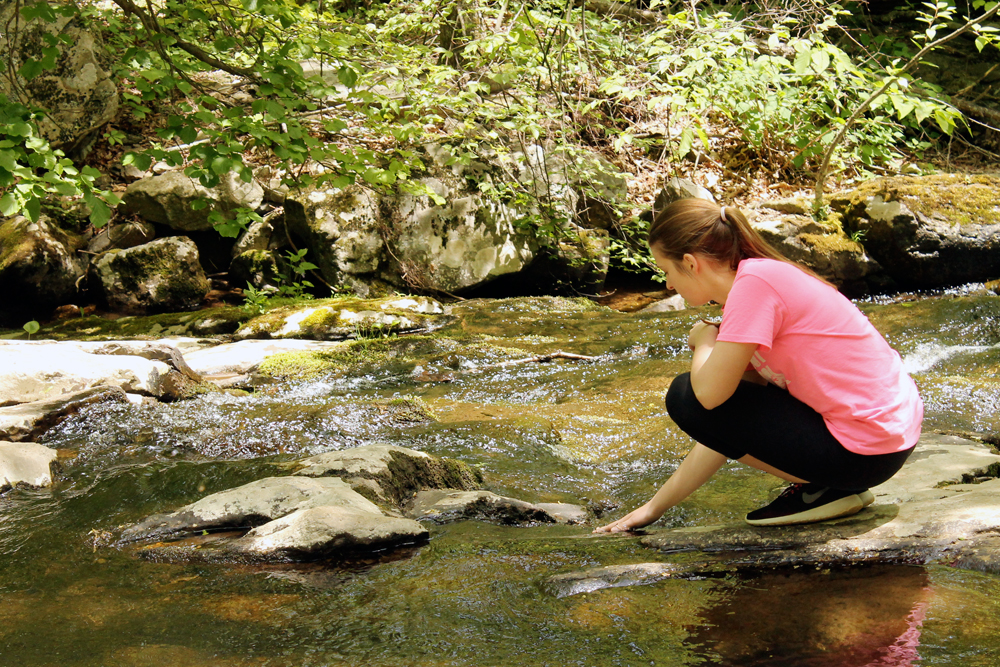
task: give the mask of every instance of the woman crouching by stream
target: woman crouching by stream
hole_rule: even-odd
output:
[[[698,488],[731,458],[793,483],[771,503],[746,515],[746,522],[755,525],[786,525],[816,522],[857,513],[875,499],[869,488],[885,482],[901,468],[919,438],[924,407],[913,381],[903,369],[901,359],[857,307],[827,282],[780,255],[757,234],[737,207],[721,207],[698,198],[674,202],[657,215],[647,237],[653,257],[666,276],[667,286],[681,294],[690,305],[699,306],[713,301],[724,306],[721,325],[700,321],[690,331],[688,343],[693,353],[691,371],[674,378],[665,399],[669,417],[697,443],[660,490],[645,505],[594,532],[623,532],[651,524]]]

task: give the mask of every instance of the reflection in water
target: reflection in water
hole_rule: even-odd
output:
[[[704,624],[694,630],[691,641],[711,664],[744,667],[916,667],[921,627],[925,617],[930,593],[927,572],[922,568],[903,566],[876,566],[848,569],[767,574],[737,583],[725,601],[704,613]]]

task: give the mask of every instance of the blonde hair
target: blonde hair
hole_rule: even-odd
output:
[[[698,253],[736,270],[740,261],[749,258],[767,258],[792,264],[806,273],[826,282],[809,269],[785,257],[766,242],[750,225],[744,214],[736,207],[721,207],[704,199],[690,198],[674,202],[663,209],[655,216],[648,233],[649,248],[658,250],[663,256],[679,264],[684,255]]]

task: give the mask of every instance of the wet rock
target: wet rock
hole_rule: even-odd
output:
[[[131,356],[106,356],[90,354],[71,343],[10,341],[0,341],[0,406],[49,400],[100,386],[119,387],[127,392],[159,397],[165,395],[160,380],[172,370],[164,363]]]
[[[93,354],[104,355],[129,355],[162,362],[194,381],[201,381],[202,377],[188,365],[183,356],[177,348],[163,342],[116,341],[112,341],[105,344],[91,347],[89,351]]]
[[[229,550],[263,558],[267,560],[317,558],[361,551],[381,550],[426,539],[429,531],[419,523],[409,519],[386,516],[376,509],[372,511],[340,506],[320,506],[296,511],[282,518],[254,529],[230,545]]]
[[[650,584],[687,572],[688,567],[667,563],[640,563],[592,568],[586,570],[561,574],[549,578],[548,585],[551,593],[560,598],[610,588]]]
[[[123,196],[123,204],[126,210],[136,214],[150,222],[159,223],[180,231],[201,231],[213,229],[213,224],[208,220],[212,211],[228,214],[238,208],[256,209],[263,201],[263,189],[254,181],[246,183],[236,174],[231,172],[221,176],[219,185],[209,188],[202,185],[198,180],[188,177],[181,171],[171,171],[158,175],[144,178],[129,185]],[[200,200],[208,201],[208,205],[196,210],[193,205]]]
[[[392,334],[434,330],[451,321],[444,307],[436,301],[427,297],[390,298],[370,300],[352,300],[334,299],[310,301],[308,305],[304,304],[274,309],[245,323],[236,333],[236,338],[305,338],[325,340],[335,340],[351,338],[375,338]]]
[[[273,340],[257,340],[249,339],[233,343],[225,344],[186,353],[184,357],[186,361],[195,372],[211,380],[212,376],[237,375],[247,375],[268,357],[281,353],[319,351],[335,349],[343,343],[297,339]]]
[[[788,214],[778,215],[762,209],[751,223],[761,236],[786,257],[810,268],[823,278],[835,285],[848,295],[861,295],[870,292],[869,285],[877,288],[886,284],[886,278],[880,264],[867,255],[862,244],[850,238],[839,228],[826,227],[817,223],[808,216]]]
[[[50,219],[43,214],[35,224],[21,215],[6,219],[0,218],[0,283],[4,288],[4,298],[0,304],[0,317],[14,318],[71,301],[77,296],[79,283],[86,274],[87,262],[76,252],[87,244],[87,237],[62,230]]]
[[[849,233],[863,234],[864,247],[884,268],[887,274],[902,288],[930,288],[985,281],[1000,276],[1000,198],[997,194],[1000,178],[989,175],[934,175],[930,176],[884,178],[865,183],[854,191],[830,198],[831,207],[840,214],[843,228]]]
[[[466,491],[451,489],[435,489],[419,491],[408,504],[405,512],[407,516],[417,520],[429,520],[440,523],[464,519],[480,519],[508,525],[539,523],[552,523],[573,524],[586,522],[587,512],[580,506],[560,503],[534,504],[484,491]]]
[[[998,561],[993,551],[997,545],[985,539],[1000,530],[1000,479],[995,478],[1000,466],[1000,457],[984,445],[953,436],[925,434],[908,462],[894,478],[874,489],[875,503],[857,515],[812,525],[764,528],[744,524],[694,527],[655,532],[641,539],[642,545],[665,551],[728,552],[729,565],[744,568],[767,568],[808,563],[831,564],[863,561],[918,562],[941,560],[960,563],[967,558],[983,567]],[[984,475],[991,480],[976,484],[963,483]]]
[[[637,312],[648,313],[653,313],[670,312],[684,310],[687,306],[683,297],[679,293],[672,296],[655,302],[643,308]]]
[[[26,442],[20,443],[0,441],[0,491],[6,490],[17,484],[23,484],[36,487],[43,487],[52,484],[52,472],[51,467],[57,456],[55,451],[39,444]]]
[[[470,490],[479,488],[483,480],[481,472],[469,465],[456,460],[436,457],[417,451],[392,445],[369,445],[341,451],[330,452],[300,460],[295,475],[313,477],[340,476],[357,490],[369,497],[399,505],[422,489],[453,489]]]
[[[38,122],[41,135],[54,145],[68,151],[78,150],[88,143],[99,128],[114,118],[119,104],[117,88],[110,75],[110,59],[97,34],[87,30],[76,17],[59,16],[51,23],[39,18],[26,23],[20,14],[21,4],[11,2],[0,8],[0,25],[5,26],[5,32],[0,34],[0,51],[10,58],[7,69],[0,78],[0,93],[28,107],[41,107],[47,111]],[[38,59],[43,50],[54,45],[59,52],[54,67],[29,80],[17,74],[28,58]]]
[[[98,254],[109,250],[130,248],[148,243],[154,240],[156,236],[155,229],[152,224],[142,221],[133,220],[118,224],[108,225],[93,237],[88,244],[87,249],[89,253]]]
[[[199,262],[198,250],[194,242],[185,237],[166,237],[134,248],[109,251],[94,263],[109,306],[118,311],[135,313],[192,310],[198,307],[211,287]]]
[[[335,506],[382,517],[382,511],[373,503],[360,495],[342,480],[334,477],[315,479],[303,477],[269,477],[229,490],[213,494],[171,513],[154,515],[126,529],[121,538],[126,542],[191,534],[207,530],[236,529],[258,526],[301,510],[326,506]]]
[[[99,386],[72,394],[15,405],[0,407],[0,439],[11,441],[29,441],[34,440],[83,408],[96,403],[113,402],[124,403],[129,401],[124,390],[118,387]]]

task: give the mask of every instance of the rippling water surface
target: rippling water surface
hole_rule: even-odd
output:
[[[455,323],[431,336],[373,342],[349,368],[305,380],[262,385],[251,395],[211,394],[173,405],[94,407],[46,435],[45,444],[60,449],[65,467],[51,490],[15,490],[0,496],[0,657],[3,665],[344,665],[786,665],[822,667],[1000,664],[1000,577],[943,567],[884,566],[679,580],[557,599],[545,584],[552,575],[600,565],[683,559],[642,549],[633,537],[589,535],[589,528],[542,526],[515,528],[470,521],[432,527],[429,543],[349,562],[269,566],[161,563],[142,560],[112,542],[119,526],[278,471],[276,463],[325,451],[388,442],[475,463],[485,472],[490,490],[528,500],[578,502],[613,517],[645,500],[676,466],[691,444],[664,415],[661,397],[671,377],[687,367],[686,331],[702,313],[629,316],[561,300],[525,300],[461,305]],[[997,297],[949,296],[863,307],[902,355],[926,398],[927,428],[997,435],[1000,310]],[[781,484],[775,479],[733,463],[659,524],[677,526],[736,520]],[[492,366],[506,360],[557,350],[597,356],[597,362],[561,361]]]

